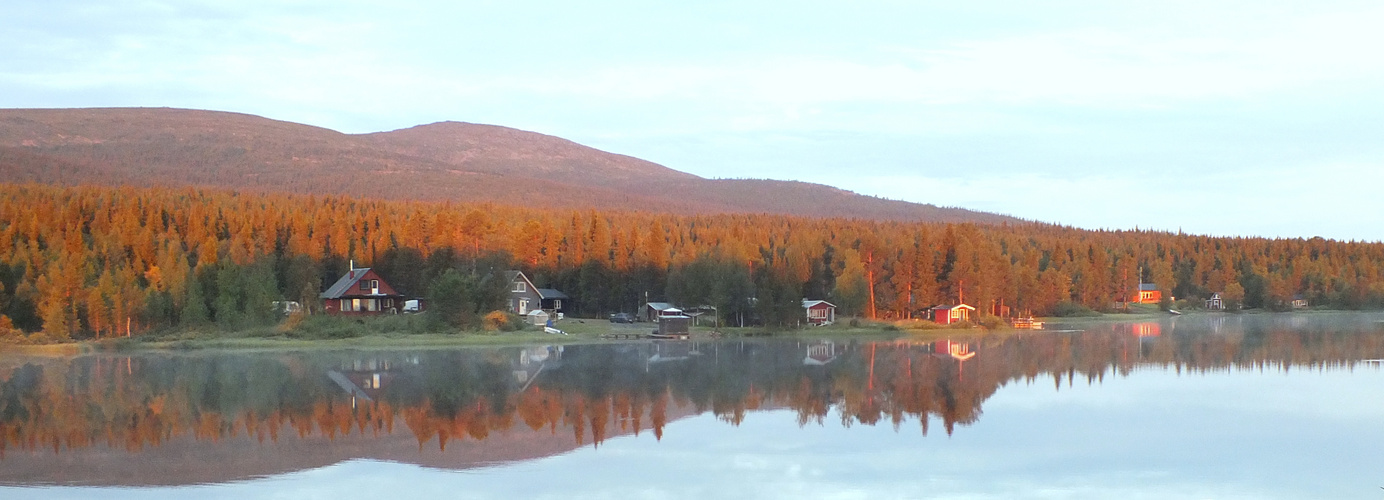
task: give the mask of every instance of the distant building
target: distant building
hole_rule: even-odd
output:
[[[565,294],[559,290],[546,288],[541,288],[537,290],[540,297],[540,307],[554,316],[565,312],[564,308],[566,303],[570,302],[570,298]]]
[[[1309,305],[1308,301],[1302,294],[1298,294],[1293,297],[1293,299],[1291,303],[1291,307],[1295,309],[1300,309],[1307,308]]]
[[[1133,303],[1146,304],[1158,304],[1161,300],[1161,292],[1155,284],[1141,283],[1138,287],[1137,294]]]
[[[834,323],[836,307],[835,305],[823,300],[805,300],[802,301],[802,307],[806,310],[807,323],[814,326],[819,326],[828,325]]]
[[[324,310],[327,314],[342,315],[375,315],[400,313],[403,307],[404,296],[396,292],[386,281],[370,268],[357,269],[352,268],[335,283],[320,295],[324,302]]]
[[[928,310],[929,319],[941,324],[952,324],[956,323],[969,322],[971,314],[976,310],[974,307],[964,304],[959,304],[955,305],[938,305]]]
[[[692,318],[684,315],[679,314],[677,315],[664,315],[658,317],[658,329],[656,332],[658,336],[681,338],[686,339],[690,334],[690,325]]]
[[[509,284],[510,293],[508,307],[509,311],[525,317],[531,310],[541,309],[541,296],[538,290],[524,273],[516,270],[506,271],[506,277]]]
[[[638,315],[638,321],[642,321],[657,322],[659,317],[666,316],[680,316],[684,315],[684,311],[669,303],[659,302],[647,302]]]
[[[1205,308],[1209,310],[1221,311],[1225,310],[1225,306],[1224,301],[1220,293],[1217,292],[1212,294],[1210,298],[1206,299],[1205,304]]]
[[[506,271],[510,295],[508,302],[508,310],[522,316],[527,316],[531,311],[542,310],[555,317],[564,312],[566,307],[570,302],[570,297],[560,291],[553,289],[543,289],[536,287],[530,279],[523,273],[517,270]]]

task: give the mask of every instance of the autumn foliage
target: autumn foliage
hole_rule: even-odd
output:
[[[987,315],[1007,310],[1049,314],[1065,303],[1107,311],[1142,281],[1193,304],[1214,292],[1239,294],[1246,307],[1283,308],[1299,295],[1314,304],[1345,309],[1384,306],[1384,244],[1310,239],[1221,238],[1146,231],[1092,231],[1035,223],[999,225],[915,223],[748,214],[680,215],[632,211],[539,209],[489,204],[428,203],[187,189],[0,185],[0,311],[19,330],[59,338],[136,335],[152,329],[216,327],[230,329],[273,322],[272,300],[300,300],[310,312],[319,312],[316,294],[346,271],[349,262],[378,269],[401,293],[423,298],[430,283],[450,269],[476,277],[513,268],[525,271],[539,286],[561,289],[573,298],[569,314],[592,317],[635,309],[647,298],[719,306],[724,313],[775,325],[794,322],[801,298],[823,298],[842,305],[841,315],[902,319],[933,305],[963,299]]]

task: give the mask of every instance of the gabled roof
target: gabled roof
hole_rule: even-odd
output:
[[[818,305],[824,304],[830,307],[837,307],[829,302],[822,300],[810,300],[804,299],[802,302],[802,307],[807,308],[811,308]]]
[[[937,310],[950,310],[958,308],[962,308],[970,310],[976,310],[976,308],[965,304],[949,305],[944,304],[942,305],[935,306],[930,309]]]
[[[348,292],[352,291],[357,283],[372,269],[370,268],[357,268],[349,271],[330,287],[325,291],[320,294],[320,298],[329,299],[340,298]],[[364,294],[355,294],[359,296]]]
[[[517,270],[511,270],[504,273],[508,283],[512,283],[522,277],[522,279],[527,285],[530,290],[539,290],[527,276],[527,275]]]
[[[659,302],[649,302],[645,305],[657,311],[663,311],[671,309],[678,309],[671,304],[667,303]]]
[[[562,292],[555,289],[539,288],[541,289],[536,289],[541,299],[568,299],[571,298]]]
[[[1147,283],[1141,283],[1139,286],[1139,291],[1157,291],[1158,289],[1155,284]]]

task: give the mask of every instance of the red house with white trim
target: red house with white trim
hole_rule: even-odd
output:
[[[977,309],[965,304],[958,304],[956,305],[939,305],[929,309],[929,315],[934,322],[946,325],[970,321],[971,313]]]
[[[365,315],[396,314],[402,312],[404,296],[396,291],[375,272],[369,268],[357,269],[353,268],[319,296],[324,300],[324,310],[327,314],[342,315]]]
[[[1138,288],[1136,297],[1133,303],[1144,304],[1158,304],[1161,300],[1161,292],[1155,284],[1145,283],[1141,283]]]
[[[814,326],[822,326],[834,323],[836,306],[824,300],[805,300],[802,301],[802,305],[806,312],[807,323]]]

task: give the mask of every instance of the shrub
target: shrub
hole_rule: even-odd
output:
[[[980,318],[979,323],[985,329],[990,330],[1005,329],[1009,327],[1008,323],[1003,318],[996,316],[985,316]]]
[[[487,331],[515,331],[523,328],[523,318],[515,314],[504,311],[496,310],[486,314],[483,318],[483,328]]]
[[[1054,315],[1058,317],[1100,316],[1100,314],[1090,308],[1078,303],[1068,301],[1064,301],[1057,304],[1054,310]]]

